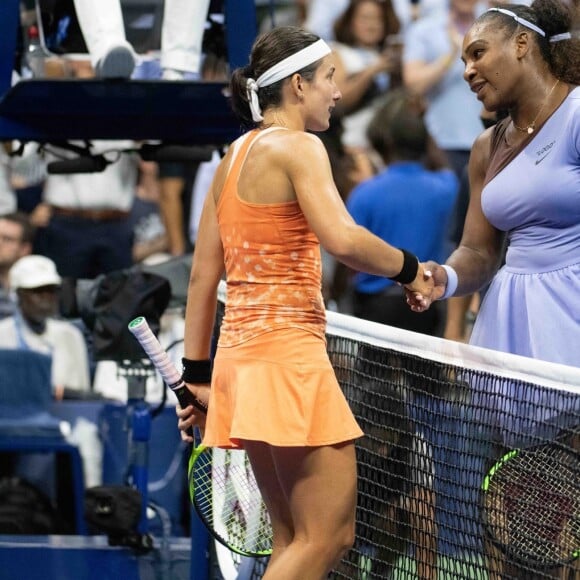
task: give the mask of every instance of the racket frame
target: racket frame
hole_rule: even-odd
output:
[[[547,561],[533,557],[530,553],[523,553],[500,540],[497,534],[493,532],[493,526],[489,522],[487,515],[489,510],[486,504],[487,493],[489,493],[490,486],[494,478],[500,471],[504,467],[511,461],[528,454],[539,452],[548,447],[554,447],[563,448],[562,444],[557,441],[523,449],[513,449],[501,456],[487,472],[482,482],[481,488],[482,492],[481,506],[482,520],[487,536],[493,544],[501,550],[507,557],[511,558],[514,562],[532,567],[536,569],[542,569],[546,570],[560,567],[571,563],[580,557],[580,543],[577,549],[572,552],[568,558],[560,560]],[[565,451],[571,455],[577,455],[576,451],[565,448]]]

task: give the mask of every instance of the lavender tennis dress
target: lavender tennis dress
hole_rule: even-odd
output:
[[[485,186],[482,193],[482,209],[490,223],[509,235],[506,262],[495,277],[485,297],[472,334],[471,344],[567,365],[580,366],[580,87],[576,87],[522,152]]]
[[[508,245],[505,263],[494,278],[484,298],[470,341],[474,345],[561,364],[580,367],[580,88],[576,87],[522,151],[483,187],[481,208],[492,225],[507,233]],[[485,392],[474,393],[474,402],[495,416],[491,421],[501,428],[505,444],[511,447],[524,445],[526,435],[551,439],[563,428],[577,424],[580,411],[580,396],[562,392],[530,388],[507,381],[497,381]]]

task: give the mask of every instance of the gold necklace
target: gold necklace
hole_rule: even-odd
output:
[[[554,90],[559,82],[559,78],[551,89],[543,103],[540,108],[533,121],[526,127],[519,127],[512,119],[512,123],[515,128],[519,131],[531,135],[534,131],[536,126],[536,122],[538,119],[549,99]]]

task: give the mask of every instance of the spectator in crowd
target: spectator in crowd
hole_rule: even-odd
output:
[[[422,259],[437,255],[441,261],[447,257],[446,234],[458,191],[458,180],[453,171],[445,165],[445,160],[433,142],[423,119],[424,101],[400,89],[391,92],[373,118],[368,131],[371,144],[384,161],[386,168],[376,176],[362,183],[353,190],[347,201],[347,208],[355,221],[392,245],[407,248]],[[416,313],[401,307],[405,301],[403,288],[386,278],[364,273],[357,273],[354,278],[353,314],[358,317],[425,334],[441,336],[445,323],[444,304],[437,304],[426,313]]]
[[[4,318],[13,314],[15,310],[15,303],[10,294],[9,279],[9,271],[16,261],[22,257],[32,252],[34,233],[34,229],[30,222],[29,218],[26,214],[18,212],[0,215],[0,318]]]
[[[470,91],[463,79],[463,66],[460,59],[460,50],[463,36],[475,19],[478,0],[450,0],[448,11],[424,18],[411,25],[406,33],[403,51],[403,82],[409,91],[425,97],[428,103],[426,118],[427,127],[439,147],[446,152],[452,167],[460,180],[464,168],[467,164],[472,144],[481,131],[479,115],[481,105]]]
[[[151,261],[161,261],[170,258],[168,236],[161,216],[159,204],[159,190],[158,167],[156,163],[142,161],[139,165],[139,181],[129,218],[132,228],[134,237],[133,250],[133,259],[135,263]]]
[[[159,210],[167,238],[168,253],[172,256],[181,256],[187,253],[190,248],[187,242],[185,228],[186,211],[184,206],[185,202],[185,189],[191,180],[189,173],[195,173],[195,168],[190,168],[187,164],[176,162],[177,163],[163,162],[158,165]]]
[[[89,367],[86,344],[82,332],[70,322],[56,319],[59,301],[59,290],[62,281],[53,261],[43,256],[32,254],[21,258],[13,265],[9,272],[10,289],[16,294],[17,308],[15,314],[0,321],[0,348],[15,349],[30,349],[52,357],[52,372],[53,394],[56,399],[79,396],[90,391]]]
[[[31,215],[34,224],[38,226],[38,241],[36,251],[51,258],[56,264],[61,276],[76,279],[91,279],[101,274],[130,267],[133,263],[133,233],[129,216],[136,192],[138,175],[138,158],[133,154],[117,154],[118,150],[133,146],[132,141],[93,141],[91,152],[102,153],[112,161],[101,173],[48,174],[44,185],[43,202],[37,206]],[[70,152],[51,147],[51,155],[70,156]]]
[[[396,84],[400,73],[400,47],[394,44],[388,44],[390,39],[398,40],[400,26],[390,1],[368,0],[352,0],[345,11],[336,21],[334,27],[336,41],[333,45],[336,68],[335,79],[343,98],[337,106],[336,113],[342,116],[343,130],[342,140],[346,146],[359,148],[364,151],[368,148],[366,132],[370,119],[387,91]]]
[[[336,20],[347,8],[350,0],[334,0],[330,2],[326,0],[308,0],[306,16],[303,27],[329,41],[335,39],[333,27]],[[401,32],[405,32],[409,25],[416,20],[447,10],[447,0],[421,0],[417,2],[410,0],[393,0],[393,7],[401,26]]]

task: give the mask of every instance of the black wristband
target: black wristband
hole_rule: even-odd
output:
[[[419,259],[413,254],[404,249],[400,248],[403,253],[403,266],[400,272],[395,276],[388,278],[403,285],[408,284],[414,281],[417,275],[419,267]]]
[[[183,369],[182,380],[187,383],[192,384],[211,383],[212,364],[210,359],[204,360],[195,360],[184,358],[182,360]]]

